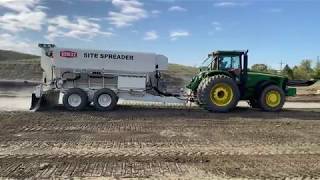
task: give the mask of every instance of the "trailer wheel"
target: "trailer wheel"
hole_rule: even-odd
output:
[[[203,85],[203,89],[201,95],[200,93],[200,98],[204,103],[205,109],[215,112],[228,112],[236,107],[237,104],[240,98],[240,92],[238,87],[235,81],[231,78],[227,76],[223,75],[216,75],[207,79],[206,83]]]
[[[63,99],[63,104],[66,109],[73,111],[79,111],[83,109],[87,106],[88,102],[88,98],[87,93],[82,90],[83,89],[77,88],[74,88],[70,89],[64,94]]]
[[[266,87],[265,87],[262,92],[259,99],[259,104],[261,109],[265,111],[273,112],[280,111],[282,108],[285,102],[285,94],[283,90],[279,87],[275,85],[270,85]]]
[[[95,93],[93,99],[94,105],[97,110],[102,111],[109,111],[114,109],[117,104],[119,98],[118,97],[114,92],[115,91],[109,90],[111,89],[103,88],[105,89],[101,89],[96,92]]]

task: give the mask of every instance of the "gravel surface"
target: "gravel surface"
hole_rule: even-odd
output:
[[[300,110],[288,110],[278,113],[267,113],[247,108],[238,108],[234,112],[226,114],[214,114],[199,109],[157,108],[152,108],[123,105],[113,112],[97,112],[89,110],[82,112],[68,112],[60,108],[45,112],[39,112],[35,113],[18,111],[0,112],[0,178],[76,178],[90,177],[95,178],[102,177],[115,178],[190,179],[245,178],[263,179],[267,178],[274,179],[279,178],[320,179],[320,112]]]

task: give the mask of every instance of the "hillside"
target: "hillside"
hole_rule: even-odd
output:
[[[3,61],[20,61],[27,60],[38,59],[39,57],[39,56],[28,54],[21,53],[19,52],[4,50],[0,50],[0,62]]]
[[[185,86],[189,83],[193,76],[197,74],[198,72],[198,68],[176,64],[169,64],[168,69],[168,71],[163,74],[163,79],[165,79],[168,89],[168,91],[177,93],[179,92],[181,88],[185,88]]]

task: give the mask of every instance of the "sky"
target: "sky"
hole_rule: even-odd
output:
[[[293,66],[297,64],[303,59],[311,59],[316,60],[320,53],[320,1],[316,0],[216,0],[88,0],[0,0],[0,49],[4,49],[36,54],[40,54],[40,49],[36,47],[38,43],[54,43],[59,47],[146,52],[152,52],[165,55],[169,58],[168,62],[194,66],[200,65],[208,53],[217,50],[249,50],[249,64],[264,63],[274,68],[280,68],[280,62]]]

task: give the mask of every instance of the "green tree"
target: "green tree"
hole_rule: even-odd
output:
[[[313,78],[316,79],[320,79],[320,61],[318,60],[317,59],[316,65],[314,69],[314,71]]]
[[[264,64],[255,64],[251,66],[251,70],[253,71],[264,72],[268,72],[268,66]]]
[[[281,74],[286,76],[290,79],[294,79],[293,71],[288,64],[286,64],[281,73]]]
[[[312,60],[302,60],[302,61],[299,66],[295,66],[293,69],[293,75],[294,79],[301,79],[308,80],[312,78],[314,71],[312,68]]]
[[[276,74],[278,74],[278,72],[275,68],[274,70],[271,66],[268,66],[267,71],[267,73]]]
[[[262,72],[266,73],[277,74],[277,70],[273,69],[271,66],[267,66],[266,64],[255,64],[251,66],[251,70],[253,71]]]

